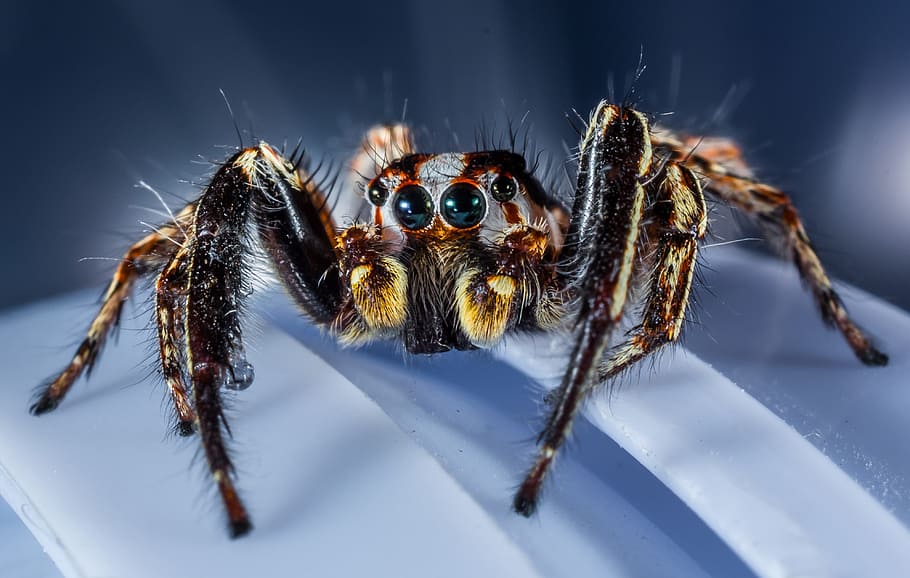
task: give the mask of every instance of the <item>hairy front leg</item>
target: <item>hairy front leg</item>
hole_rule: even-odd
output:
[[[578,315],[575,331],[575,345],[568,361],[568,366],[545,426],[539,437],[540,448],[534,463],[515,495],[512,509],[528,517],[535,511],[542,485],[558,452],[569,434],[573,420],[595,383],[602,355],[612,333],[622,316],[635,266],[645,194],[642,182],[650,170],[651,152],[647,120],[640,113],[602,102],[595,111],[581,146],[578,182],[570,226],[560,267],[568,272],[566,282],[578,295]]]
[[[189,243],[188,281],[183,319],[187,362],[196,416],[196,426],[211,475],[218,489],[227,514],[230,536],[237,537],[249,532],[253,525],[234,485],[235,471],[225,445],[230,434],[220,394],[223,389],[242,389],[252,380],[252,366],[246,362],[242,340],[241,314],[243,297],[249,293],[247,260],[250,256],[249,237],[253,225],[263,248],[268,254],[279,279],[304,312],[317,323],[328,325],[336,317],[342,298],[334,248],[334,227],[325,207],[325,196],[311,178],[301,178],[295,167],[268,145],[263,144],[237,153],[218,171],[198,202]]]
[[[221,397],[221,389],[232,388],[238,377],[234,375],[238,351],[242,352],[240,318],[241,298],[245,293],[244,260],[248,253],[246,237],[259,169],[260,148],[243,150],[230,159],[217,173],[199,199],[188,244],[186,268],[187,279],[183,331],[186,348],[186,357],[196,415],[196,426],[206,461],[225,508],[230,537],[240,537],[252,529],[251,521],[234,485],[235,470],[226,448],[226,439],[230,434]]]

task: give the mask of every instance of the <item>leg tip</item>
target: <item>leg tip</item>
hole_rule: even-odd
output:
[[[889,361],[888,355],[870,346],[870,347],[858,353],[858,356],[862,363],[869,366],[886,366]]]
[[[231,539],[238,539],[250,533],[253,528],[252,524],[248,518],[245,517],[238,520],[233,520],[229,522],[229,535]]]
[[[53,410],[59,405],[59,400],[45,395],[43,395],[34,403],[30,406],[29,411],[32,415],[37,416],[44,414]]]
[[[195,426],[194,422],[190,421],[179,421],[176,428],[177,434],[181,437],[187,437],[192,436],[195,432]]]
[[[537,499],[536,495],[532,495],[524,486],[517,493],[514,498],[512,508],[514,512],[527,518],[529,518],[535,514],[537,510]]]

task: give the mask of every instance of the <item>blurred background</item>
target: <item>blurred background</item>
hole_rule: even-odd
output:
[[[115,263],[100,258],[116,257],[157,216],[141,207],[161,209],[153,195],[135,184],[144,179],[174,204],[191,195],[212,166],[200,160],[221,160],[238,141],[219,89],[226,93],[241,128],[275,144],[300,138],[312,153],[342,159],[369,124],[403,117],[419,128],[419,141],[428,149],[471,147],[480,124],[502,131],[506,117],[519,120],[527,113],[537,147],[550,151],[559,171],[565,148],[578,139],[564,116],[575,108],[584,117],[602,96],[623,99],[642,53],[646,69],[635,85],[634,102],[672,128],[729,136],[741,143],[762,177],[792,192],[822,257],[836,276],[910,309],[910,38],[905,28],[910,8],[887,0],[857,4],[781,2],[507,2],[500,0],[349,2],[243,2],[231,0],[58,3],[4,0],[0,20],[1,109],[7,136],[0,145],[7,172],[2,184],[2,261],[7,264],[0,288],[0,309],[83,287],[102,287]],[[749,235],[729,232],[730,219],[716,211],[718,241]]]

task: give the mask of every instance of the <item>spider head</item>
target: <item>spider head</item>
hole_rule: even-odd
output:
[[[480,234],[486,230],[499,231],[537,214],[541,208],[535,199],[539,186],[527,170],[523,156],[508,151],[498,150],[467,153],[411,154],[394,161],[382,170],[366,187],[366,199],[375,209],[375,219],[378,224],[398,229],[404,236],[428,236],[445,238],[461,234]]]

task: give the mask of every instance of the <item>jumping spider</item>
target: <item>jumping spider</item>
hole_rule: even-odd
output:
[[[229,432],[222,406],[221,389],[245,389],[254,377],[242,344],[241,301],[249,292],[249,261],[257,252],[267,257],[278,279],[306,316],[348,346],[379,339],[399,339],[408,352],[426,354],[491,346],[509,333],[569,328],[573,346],[561,385],[551,397],[549,417],[540,435],[538,456],[514,496],[513,510],[528,517],[535,511],[541,487],[582,403],[597,387],[679,337],[687,307],[698,248],[707,228],[705,194],[753,217],[794,263],[816,301],[824,320],[838,329],[863,364],[884,366],[888,359],[850,319],[811,245],[795,208],[784,193],[753,178],[738,149],[728,141],[688,138],[651,126],[645,115],[633,109],[601,102],[592,113],[579,147],[576,191],[570,208],[540,185],[521,154],[509,150],[432,154],[415,152],[408,127],[395,125],[372,128],[351,168],[368,179],[362,195],[348,191],[367,216],[339,230],[320,185],[300,167],[302,155],[286,158],[265,142],[234,153],[218,170],[199,198],[185,206],[173,219],[131,246],[119,264],[85,339],[64,371],[41,390],[30,411],[37,416],[56,408],[79,375],[91,368],[138,278],[156,273],[155,306],[161,370],[174,406],[180,435],[198,432],[206,461],[223,502],[232,538],[246,534],[253,526],[234,485],[235,472],[224,445]],[[624,315],[635,315],[636,324],[625,334],[613,335]]]

